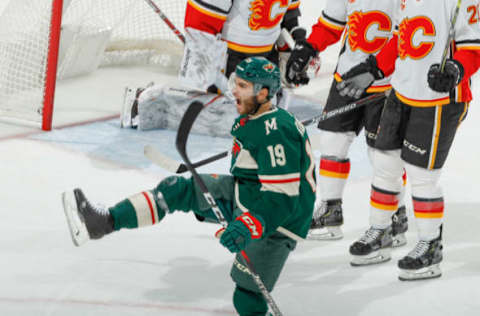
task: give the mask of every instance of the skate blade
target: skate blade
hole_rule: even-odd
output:
[[[401,233],[394,236],[393,235],[392,246],[393,248],[400,247],[406,245],[407,241],[404,233]]]
[[[71,237],[73,242],[75,246],[80,246],[89,240],[88,232],[85,224],[83,220],[79,215],[77,206],[75,198],[73,191],[62,192],[62,198],[63,206],[67,221]]]
[[[338,240],[343,238],[343,233],[340,227],[341,226],[330,226],[332,227],[316,228],[312,229],[308,232],[307,239],[310,240]]]
[[[135,103],[136,95],[136,89],[134,89],[126,87],[125,90],[123,103],[122,107],[121,116],[120,120],[121,128],[125,128],[132,127],[132,123],[131,112],[134,101]]]
[[[362,256],[352,255],[352,259],[350,263],[353,266],[361,266],[372,265],[382,263],[390,260],[391,259],[390,250],[389,248],[385,248],[377,251],[375,251],[367,255]]]
[[[420,269],[416,270],[412,270],[400,269],[399,278],[399,280],[404,281],[409,281],[422,280],[436,278],[440,277],[442,273],[440,269],[439,264],[434,264],[434,265]]]

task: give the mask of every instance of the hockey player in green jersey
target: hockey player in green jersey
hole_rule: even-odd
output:
[[[242,316],[267,315],[268,307],[259,289],[243,265],[238,253],[244,249],[269,292],[272,291],[290,252],[295,248],[297,241],[306,238],[312,217],[315,197],[315,166],[307,134],[303,125],[285,110],[276,107],[271,100],[280,87],[280,74],[277,66],[263,57],[252,57],[240,62],[232,78],[232,92],[236,99],[236,105],[239,115],[230,131],[234,138],[230,175],[200,175],[229,224],[222,232],[219,242],[237,256],[231,270],[231,276],[236,285],[233,297],[233,303],[238,314]],[[107,209],[92,206],[80,189],[63,192],[63,203],[73,242],[78,246],[90,239],[97,239],[123,228],[135,228],[158,223],[165,215],[180,211],[187,212],[192,211],[201,216],[215,220],[215,216],[193,178],[170,176],[163,180],[154,188],[132,196]]]

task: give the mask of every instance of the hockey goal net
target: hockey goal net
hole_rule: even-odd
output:
[[[56,81],[92,72],[99,67],[122,64],[151,64],[170,67],[179,63],[183,50],[183,44],[146,0],[11,0],[0,16],[0,118],[39,123],[45,131],[51,129],[54,90]],[[154,0],[152,1],[182,33],[186,0]]]

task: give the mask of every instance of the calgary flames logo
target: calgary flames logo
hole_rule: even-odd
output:
[[[280,23],[284,15],[286,10],[282,10],[284,11],[275,15],[277,16],[271,17],[274,5],[277,4],[281,8],[287,8],[290,0],[253,0],[250,5],[250,9],[251,13],[249,21],[249,25],[250,29],[256,31],[263,28],[268,29],[275,27],[279,23]]]
[[[348,42],[353,52],[358,49],[369,54],[374,53],[381,49],[385,45],[388,40],[388,36],[384,37],[377,36],[370,40],[367,39],[367,33],[374,24],[378,25],[378,31],[390,32],[392,25],[390,18],[384,13],[380,11],[374,11],[364,12],[356,11],[348,17]]]
[[[421,16],[410,19],[406,18],[399,24],[399,57],[402,59],[409,57],[413,59],[420,59],[426,56],[431,51],[434,46],[434,41],[423,41],[414,46],[413,39],[418,31],[423,30],[423,36],[436,36],[435,28],[432,21],[427,17]]]

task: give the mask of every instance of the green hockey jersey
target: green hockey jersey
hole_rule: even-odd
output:
[[[287,111],[279,108],[275,108],[269,111],[253,117],[243,115],[237,118],[230,133],[234,136],[234,142],[232,150],[231,172],[235,179],[235,201],[238,208],[245,212],[251,212],[254,216],[259,215],[265,222],[265,236],[278,229],[295,239],[305,238],[311,222],[315,199],[316,184],[314,160],[309,140],[304,126]]]

